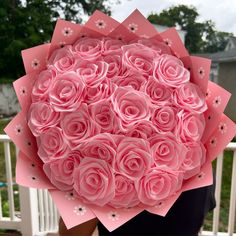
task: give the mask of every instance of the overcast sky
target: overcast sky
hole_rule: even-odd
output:
[[[155,12],[159,13],[164,9],[173,5],[182,4],[188,5],[192,5],[196,7],[200,16],[198,21],[207,20],[212,20],[216,25],[216,29],[221,31],[232,32],[236,37],[236,0],[120,0],[121,4],[112,6],[112,14],[113,18],[121,22],[136,8],[145,16],[147,17],[151,12]]]

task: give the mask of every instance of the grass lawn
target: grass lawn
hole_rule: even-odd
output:
[[[233,157],[233,153],[228,151],[226,152],[225,153],[224,161],[223,176],[222,182],[221,201],[220,224],[220,231],[227,232],[228,218],[229,205],[231,177],[231,172]],[[6,181],[5,176],[5,169],[3,143],[0,147],[0,182],[4,182]],[[3,207],[5,214],[8,214],[7,195],[6,189],[2,189],[1,192],[2,193]],[[209,213],[205,221],[204,230],[212,230],[212,218],[213,212]],[[11,144],[12,146],[11,151],[12,149],[12,170],[14,174],[15,168],[15,149],[13,148],[13,144]],[[0,134],[4,133],[3,129],[7,124],[9,121],[4,120],[0,120]],[[18,196],[15,203],[17,211],[19,209],[19,205]],[[14,190],[17,191],[17,185]],[[215,166],[215,163],[213,163],[213,166]]]

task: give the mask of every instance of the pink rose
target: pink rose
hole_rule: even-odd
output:
[[[131,70],[142,75],[147,76],[152,74],[153,70],[153,59],[160,56],[153,50],[152,49],[141,44],[129,44],[131,45],[126,45],[122,47],[122,53],[123,51],[122,58],[124,66],[126,66],[128,70]]]
[[[190,143],[187,143],[187,146],[188,150],[186,154],[185,158],[181,166],[180,170],[184,171],[184,179],[188,179],[195,175],[199,173],[201,169],[201,166],[205,163],[206,157],[206,150],[204,146],[201,142],[194,142]]]
[[[182,110],[180,111],[179,111],[177,115],[178,119],[178,123],[176,127],[176,133],[182,142],[187,142],[200,141],[202,137],[203,133],[205,129],[205,119],[203,114],[193,114],[187,111]]]
[[[177,140],[173,134],[171,133],[165,133],[165,135],[161,134],[157,134],[149,139],[151,150],[152,156],[157,167],[160,168],[165,169],[178,170],[180,167],[185,157],[187,149],[185,147],[182,143],[177,142]]]
[[[138,43],[146,46],[156,51],[157,51],[157,53],[161,55],[164,54],[170,54],[170,55],[172,54],[169,46],[168,46],[163,42],[158,41],[158,40],[153,39],[149,39],[141,38],[143,39],[138,39],[137,42]]]
[[[108,65],[106,62],[102,61],[97,61],[93,63],[91,62],[86,61],[82,61],[77,64],[75,68],[77,74],[81,80],[83,80],[87,87],[96,87],[100,85],[102,81],[106,79],[106,77],[108,69]]]
[[[149,172],[139,180],[135,182],[135,186],[137,190],[139,200],[143,203],[147,205],[152,206],[156,205],[159,201],[169,197],[177,192],[181,187],[183,178],[181,172],[167,171],[156,168],[149,170]]]
[[[51,104],[49,104],[45,102],[35,102],[37,103],[32,103],[28,112],[28,125],[31,131],[34,135],[34,136],[38,136],[42,133],[46,131],[51,127],[52,127],[56,126],[59,122],[60,114],[54,111],[50,105]]]
[[[126,136],[132,137],[145,139],[145,140],[151,137],[157,133],[158,133],[158,131],[156,127],[154,126],[152,122],[144,120],[145,121],[139,121],[133,125],[129,127],[126,133]]]
[[[74,189],[73,188],[74,181],[73,176],[74,169],[79,166],[80,163],[82,158],[80,152],[77,150],[73,150],[75,151],[70,152],[67,157],[50,162],[46,163],[43,165],[43,169],[45,173],[53,185],[57,188],[62,191],[66,191]]]
[[[85,88],[84,97],[85,102],[88,104],[94,103],[99,101],[103,99],[109,98],[114,91],[116,86],[112,83],[109,81],[104,80],[101,84],[96,87],[87,87]]]
[[[108,70],[106,76],[108,79],[115,78],[119,75],[122,74],[122,68],[121,55],[111,55],[109,54],[105,56],[104,55],[103,59],[108,65]]]
[[[117,173],[119,173],[125,176],[134,181],[140,178],[149,170],[153,163],[153,160],[150,153],[150,149],[149,144],[146,140],[138,138],[126,137],[124,137],[120,142],[118,145],[117,149],[117,153],[116,160],[114,167]]]
[[[119,86],[123,86],[122,87],[126,86],[130,86],[132,87],[136,90],[140,90],[142,86],[144,86],[146,84],[146,80],[144,76],[141,75],[136,73],[137,74],[127,71],[126,72],[122,74],[124,75],[114,77],[114,79],[112,79],[112,82]]]
[[[74,189],[78,195],[84,199],[84,201],[100,206],[103,206],[109,202],[114,198],[115,194],[115,180],[114,175],[109,165],[104,160],[92,158],[83,158],[79,167],[75,169],[74,174]]]
[[[180,60],[174,56],[165,54],[163,54],[156,61],[155,59],[153,74],[154,79],[159,82],[167,86],[174,87],[178,87],[183,84],[184,84],[190,80],[190,75],[189,71],[185,68],[181,60]]]
[[[73,69],[75,63],[75,59],[73,54],[71,50],[72,50],[72,46],[70,45],[66,45],[65,47],[58,49],[54,51],[49,59],[48,63],[49,65],[53,65],[59,73],[63,73],[65,72]]]
[[[68,72],[61,75],[58,75],[53,81],[51,85],[49,93],[50,103],[54,109],[55,111],[62,112],[67,112],[74,111],[80,106],[85,85],[84,84],[75,72]]]
[[[68,113],[63,114],[61,118],[60,125],[64,133],[64,135],[68,141],[71,149],[73,149],[79,145],[83,140],[100,132],[100,129],[92,119],[90,118],[87,105],[88,104],[82,103],[80,107],[75,111],[74,112]]]
[[[92,158],[105,160],[107,163],[112,164],[114,161],[116,157],[116,152],[117,146],[115,142],[115,138],[114,136],[108,133],[102,133],[85,140],[80,146],[79,149],[84,157],[87,158]]]
[[[168,106],[164,106],[159,108],[154,109],[152,113],[151,120],[156,127],[159,133],[165,132],[169,132],[173,131],[176,126],[177,122],[176,121],[176,109],[175,109],[172,107]]]
[[[196,85],[192,83],[188,83],[181,85],[179,88],[174,91],[173,96],[173,100],[176,105],[177,106],[184,109],[197,113],[202,113],[207,110],[207,105],[205,101],[205,97],[203,93],[200,88]]]
[[[102,54],[104,55],[108,55],[108,54],[112,55],[117,54],[121,54],[121,47],[125,44],[120,40],[109,38],[104,38],[102,41]]]
[[[51,84],[51,83],[56,76],[57,75],[57,71],[52,67],[50,67],[46,70],[41,71],[35,81],[34,85],[32,89],[32,95],[31,93],[32,102],[43,101],[48,101],[48,98],[49,88]]]
[[[111,109],[111,102],[105,99],[90,105],[89,106],[90,113],[93,120],[100,126],[101,130],[101,132],[106,132],[113,133],[118,130],[117,119],[115,112]]]
[[[131,87],[119,87],[113,94],[111,97],[111,100],[115,111],[121,120],[121,129],[126,130],[128,126],[132,125],[138,121],[143,120],[149,120],[150,116],[150,112],[149,105],[150,105],[149,98],[143,93],[135,90]]]
[[[144,91],[150,96],[151,100],[151,102],[155,104],[160,106],[171,105],[172,101],[172,90],[168,87],[158,82],[152,77],[150,76],[147,83],[146,83],[144,87]]]
[[[134,186],[134,182],[126,177],[122,175],[117,174],[115,177],[115,197],[110,201],[109,205],[116,208],[124,208],[133,207],[139,204],[139,199],[138,199],[136,190]]]
[[[94,61],[98,59],[101,56],[102,44],[101,40],[99,39],[84,37],[86,38],[81,38],[76,42],[74,44],[72,48],[72,51],[76,56],[77,57],[83,60]]]
[[[38,144],[38,154],[41,159],[44,163],[52,161],[57,159],[61,159],[67,156],[69,151],[68,147],[67,142],[63,134],[61,129],[57,127],[52,127],[47,130],[47,132],[41,134],[37,140]]]

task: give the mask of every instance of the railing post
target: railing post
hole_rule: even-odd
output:
[[[20,201],[21,217],[21,232],[23,236],[36,236],[39,231],[39,226],[38,207],[38,203],[37,190],[35,189],[28,188],[21,186],[19,186]]]

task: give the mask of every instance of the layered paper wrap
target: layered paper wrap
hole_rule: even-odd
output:
[[[236,134],[236,125],[223,113],[230,97],[229,93],[209,80],[211,60],[190,55],[173,27],[159,34],[137,9],[121,24],[99,11],[95,11],[84,26],[62,20],[58,20],[50,43],[23,50],[22,54],[26,75],[14,82],[14,87],[21,106],[21,111],[5,129],[7,133],[20,150],[17,160],[16,173],[16,180],[18,184],[29,187],[48,189],[67,227],[73,227],[96,217],[111,231],[117,228],[144,210],[164,217],[182,192],[212,184],[212,168],[211,163]]]

